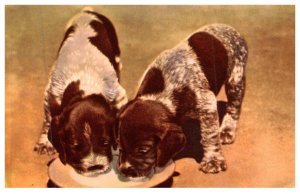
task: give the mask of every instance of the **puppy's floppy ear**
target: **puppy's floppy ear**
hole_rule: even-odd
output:
[[[164,130],[164,133],[159,135],[158,136],[160,140],[160,143],[158,144],[157,161],[157,166],[160,167],[165,166],[169,160],[173,157],[184,148],[186,141],[186,139],[182,128],[176,124],[172,123],[168,123]]]
[[[121,109],[117,110],[119,109],[113,109],[117,112],[114,113],[116,113],[116,117],[113,130],[113,135],[114,139],[113,146],[114,150],[116,150],[120,142],[119,143],[120,139],[119,135],[120,131],[120,122],[122,113],[126,110],[128,106],[132,104],[135,101],[133,100],[131,101],[130,101],[126,104],[119,108]]]
[[[57,101],[55,96],[53,94],[49,93],[48,98],[49,109],[50,111],[51,117],[53,117],[60,114],[61,112],[61,107]]]
[[[119,143],[120,139],[119,134],[120,126],[119,124],[120,120],[119,122],[120,118],[120,112],[118,111],[116,111],[116,117],[113,128],[113,141],[112,145],[114,150],[117,150]]]
[[[67,161],[66,160],[66,155],[65,148],[63,144],[63,142],[60,142],[61,147],[61,151],[59,151],[59,157],[61,161],[65,166]]]
[[[119,121],[118,123],[117,113],[117,109],[116,109],[112,106],[110,106],[110,112],[106,115],[107,117],[106,119],[110,127],[111,131],[112,143],[111,141],[113,149],[116,150],[118,146],[117,137],[118,130],[117,132],[119,125],[118,126]]]
[[[80,85],[79,79],[78,81],[74,81],[69,84],[66,88],[63,94],[61,105],[59,105],[55,96],[51,94],[49,94],[48,99],[52,119],[51,122],[51,126],[48,132],[48,138],[49,140],[53,145],[59,154],[60,161],[64,164],[66,164],[66,155],[64,141],[62,141],[64,133],[64,132],[60,127],[60,122],[65,119],[63,114],[61,114],[64,108],[76,102],[81,99],[83,95],[83,91],[79,89],[79,83]]]
[[[60,116],[55,116],[54,118],[53,116],[51,123],[51,127],[48,132],[48,139],[52,144],[59,154],[59,157],[61,161],[65,166],[66,162],[66,155],[63,141],[61,140],[62,138],[62,131],[59,131],[59,122]]]
[[[58,119],[56,115],[55,117],[53,117],[51,122],[51,126],[48,131],[47,135],[48,139],[55,148],[53,138],[54,136],[52,128],[55,126],[58,126]]]
[[[117,150],[119,142],[119,130],[118,119],[117,119],[113,128],[113,136],[112,134],[113,140],[112,145],[114,150]]]

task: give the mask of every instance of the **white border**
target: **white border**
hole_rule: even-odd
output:
[[[265,1],[259,0],[232,0],[228,1],[222,0],[215,0],[211,1],[207,0],[142,0],[144,1],[136,0],[78,0],[66,1],[52,0],[54,1],[46,0],[43,1],[37,0],[24,1],[20,0],[15,0],[7,1],[9,0],[4,0],[4,4],[36,5],[92,5],[100,5],[98,4],[105,5],[164,5],[168,4],[177,5],[265,5],[269,4],[276,5],[291,5],[295,4],[296,0],[269,0]]]
[[[1,36],[0,41],[2,44],[0,44],[0,62],[1,60],[0,67],[0,108],[0,136],[0,188],[4,187],[5,185],[5,56],[5,52],[4,50],[5,44],[4,28],[5,24],[4,6],[1,6],[0,9],[0,38]]]
[[[299,88],[299,79],[300,81],[299,72],[299,53],[300,55],[299,48],[299,38],[297,38],[297,33],[299,33],[299,10],[297,4],[295,7],[296,18],[295,19],[295,184],[296,188],[299,188],[300,184],[299,179],[300,172],[299,174],[299,140],[300,142],[299,134],[300,136],[299,130],[298,132],[300,126],[299,123],[299,118],[300,120],[299,113]],[[298,167],[297,165],[298,162]],[[297,76],[298,74],[298,78]]]
[[[115,0],[76,0],[64,2],[58,0],[48,1],[33,0],[29,1],[15,0],[11,1],[5,0],[1,0],[2,5],[0,8],[0,35],[3,44],[5,42],[5,30],[4,26],[5,22],[5,5],[15,5],[19,4],[24,5],[79,5],[95,5],[99,4],[108,5],[131,5],[135,4],[142,5],[160,5],[164,4],[183,5],[196,5],[194,4],[206,5],[266,5],[270,4],[275,5],[296,5],[296,40],[295,44],[296,48],[299,44],[299,41],[297,37],[299,13],[298,12],[296,0],[277,0],[267,1],[255,0],[249,1],[233,0],[225,2],[224,0],[205,1],[199,0],[175,0],[171,1],[161,0],[144,0],[143,2],[136,0],[129,1]],[[24,189],[1,189],[5,187],[5,118],[5,62],[4,53],[5,45],[1,44],[0,49],[0,57],[1,61],[0,70],[0,101],[2,105],[0,109],[0,183],[0,193],[4,191],[9,193],[24,192]],[[169,192],[183,192],[200,193],[198,192],[228,193],[255,192],[281,193],[299,193],[299,169],[296,165],[295,172],[296,189],[199,189],[173,189]],[[61,193],[63,192],[82,193],[82,191],[90,193],[120,193],[118,192],[127,193],[147,193],[160,192],[163,190],[157,189],[83,189],[56,189],[55,191],[51,189],[25,189],[30,193],[42,193],[57,192]],[[299,96],[299,79],[296,75],[299,75],[299,56],[299,51],[297,48],[294,56],[296,56],[295,71],[295,113],[295,119],[296,149],[295,165],[299,160],[299,132],[296,131],[299,127],[299,123],[298,119],[300,119],[298,115],[299,105],[297,99]]]

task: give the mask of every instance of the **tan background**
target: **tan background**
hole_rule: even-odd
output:
[[[232,145],[224,146],[224,153],[227,160],[228,171],[213,175],[207,175],[197,170],[197,163],[192,159],[182,159],[176,162],[176,171],[181,174],[173,179],[172,187],[295,187],[295,127],[294,123],[295,91],[294,77],[295,73],[295,28],[295,6],[94,6],[95,10],[109,17],[116,27],[122,53],[121,57],[123,62],[122,82],[128,93],[129,97],[133,97],[137,82],[148,64],[161,52],[166,49],[171,48],[184,38],[201,26],[210,23],[225,23],[234,27],[243,34],[248,43],[250,51],[247,70],[247,88],[236,142]],[[68,20],[84,6],[6,6],[5,12],[6,86],[6,140],[5,144],[6,148],[6,187],[45,187],[48,180],[46,163],[50,160],[48,156],[39,156],[32,151],[41,129],[43,116],[43,92],[48,79],[48,74],[55,57],[64,33],[64,27]]]

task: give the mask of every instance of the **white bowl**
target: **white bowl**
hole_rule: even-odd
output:
[[[114,157],[112,164],[113,168],[108,172],[95,177],[89,177],[83,176],[77,173],[71,166],[67,165],[63,165],[58,158],[53,161],[50,165],[48,171],[49,177],[57,186],[62,187],[76,188],[81,187],[87,187],[110,188],[123,188],[134,187],[138,188],[145,187],[153,187],[163,182],[169,178],[173,173],[175,169],[175,165],[173,161],[169,162],[167,166],[161,171],[153,175],[151,179],[141,182],[134,182],[122,179],[116,172],[115,169],[116,165],[117,157]]]

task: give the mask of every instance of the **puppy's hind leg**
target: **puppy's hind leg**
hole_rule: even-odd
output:
[[[222,144],[230,144],[235,141],[237,124],[240,116],[242,102],[244,97],[245,91],[246,81],[245,72],[247,57],[248,52],[246,43],[244,39],[239,36],[232,36],[233,41],[235,45],[230,47],[234,48],[232,54],[231,52],[232,63],[230,66],[229,77],[225,83],[225,89],[227,96],[228,101],[226,109],[226,113],[224,116],[220,129],[221,136],[221,140]]]
[[[241,76],[238,81],[233,77],[237,77],[236,72],[233,72],[232,75],[227,82],[226,81],[225,88],[226,92],[228,101],[226,109],[226,113],[224,117],[221,125],[220,130],[221,136],[220,134],[222,144],[230,144],[234,142],[235,141],[237,124],[238,122],[241,110],[241,106],[243,99],[245,91],[245,76]],[[241,69],[237,71],[244,71]],[[237,72],[240,74],[243,72]]]
[[[228,60],[228,66],[226,79],[225,84],[225,88],[227,96],[228,101],[226,113],[224,117],[220,128],[221,138],[221,142],[224,144],[229,144],[234,142],[235,138],[235,133],[240,113],[241,106],[245,91],[245,70],[248,54],[248,49],[247,44],[243,37],[233,28],[227,25],[221,24],[215,24],[211,25],[203,26],[202,30],[209,34],[218,39],[225,49],[227,54]]]

